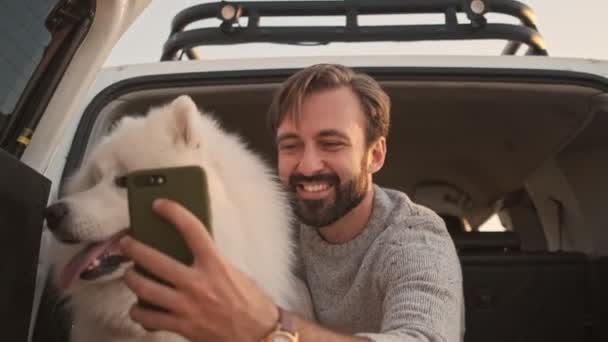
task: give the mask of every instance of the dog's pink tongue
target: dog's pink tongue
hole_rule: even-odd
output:
[[[67,289],[82,272],[96,259],[100,256],[114,244],[118,242],[127,232],[123,231],[104,241],[85,248],[75,256],[71,260],[64,269],[59,278],[59,285],[61,289]]]

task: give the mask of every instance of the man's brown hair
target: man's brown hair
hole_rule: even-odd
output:
[[[366,116],[366,141],[368,146],[383,136],[388,136],[390,120],[390,98],[376,81],[368,75],[356,72],[351,69],[341,65],[331,64],[317,64],[299,71],[287,79],[281,86],[275,94],[269,110],[268,120],[271,131],[275,137],[279,126],[288,114],[294,122],[298,122],[303,100],[306,96],[322,91],[343,87],[348,87],[358,96],[363,112]]]

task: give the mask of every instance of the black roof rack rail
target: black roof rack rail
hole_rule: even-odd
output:
[[[325,44],[332,42],[410,41],[465,40],[490,39],[504,40],[508,42],[503,51],[502,55],[515,55],[522,45],[528,45],[527,55],[548,55],[544,41],[537,28],[534,13],[526,4],[513,0],[348,0],[344,1],[264,1],[230,2],[223,1],[192,6],[181,11],[173,19],[169,38],[164,44],[161,60],[179,60],[184,54],[191,59],[199,59],[194,47],[206,45],[222,45],[265,42],[289,44],[304,44],[308,43]],[[445,24],[412,25],[360,26],[357,20],[357,15],[380,14],[432,14],[441,13],[445,15]],[[260,26],[260,17],[285,16],[337,16],[346,15],[346,26],[276,26],[266,27]],[[521,24],[489,23],[485,17],[486,13],[498,13],[518,18]],[[222,21],[219,27],[209,27],[184,30],[188,25],[199,21],[218,17]],[[466,13],[469,23],[458,23],[457,13]],[[240,17],[248,17],[248,26],[241,27],[237,24]]]

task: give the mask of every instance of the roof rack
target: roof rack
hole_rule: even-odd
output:
[[[201,59],[194,48],[198,46],[264,42],[301,45],[313,42],[317,44],[326,44],[333,42],[424,41],[497,39],[508,41],[502,52],[503,55],[516,55],[522,44],[528,46],[527,55],[548,55],[543,38],[538,31],[533,11],[526,4],[511,0],[347,0],[345,1],[277,1],[219,2],[203,4],[190,7],[179,12],[172,21],[170,36],[164,45],[161,60],[179,60],[185,55],[191,59]],[[363,26],[358,24],[358,15],[379,14],[432,14],[441,13],[445,15],[445,23],[428,25],[405,25]],[[341,16],[346,16],[346,26],[279,26],[265,27],[260,25],[260,17],[319,16]],[[521,24],[489,23],[485,16],[488,12],[508,15],[519,19]],[[199,21],[214,18],[221,19],[220,27],[208,27],[183,30],[189,25]],[[467,13],[468,23],[458,23],[457,13]],[[239,18],[247,17],[247,26],[239,26]]]

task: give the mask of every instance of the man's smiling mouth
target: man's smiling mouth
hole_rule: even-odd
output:
[[[298,197],[304,200],[322,199],[330,195],[334,188],[334,185],[326,182],[302,182],[297,185],[297,189]]]

